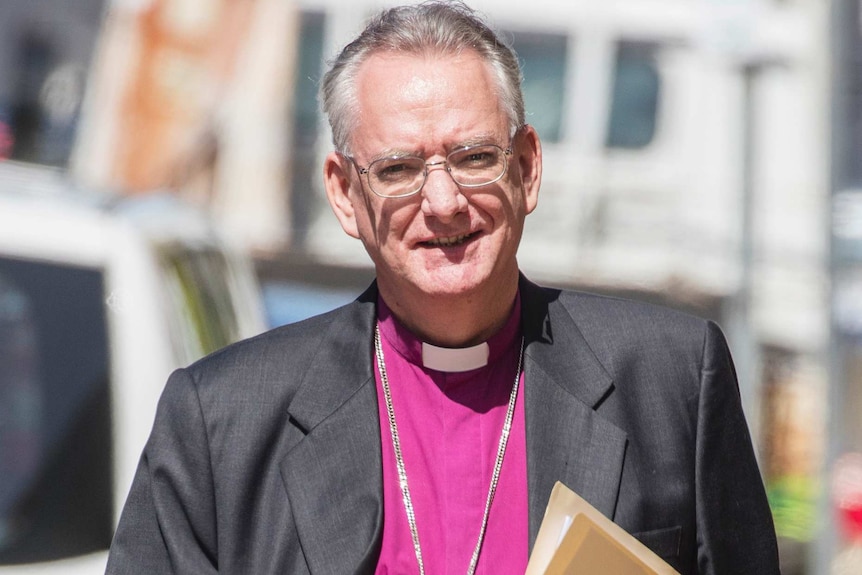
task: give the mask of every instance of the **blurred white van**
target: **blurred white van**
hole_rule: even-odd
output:
[[[57,170],[0,161],[0,573],[92,574],[104,572],[107,550],[143,446],[151,428],[158,396],[170,371],[224,345],[265,330],[262,300],[250,261],[227,248],[204,216],[166,195],[124,199],[100,196],[76,188]]]

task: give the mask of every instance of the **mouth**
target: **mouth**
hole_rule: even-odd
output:
[[[421,243],[421,245],[428,247],[448,247],[461,245],[476,235],[476,233],[471,233],[467,234],[461,234],[453,236],[443,237],[438,237]]]

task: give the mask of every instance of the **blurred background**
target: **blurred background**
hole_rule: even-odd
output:
[[[330,149],[328,129],[318,110],[315,93],[326,62],[382,3],[369,0],[0,0],[0,573],[99,573],[167,373],[237,339],[332,308],[357,296],[374,276],[360,244],[344,235],[326,204],[321,185],[322,156]],[[528,119],[544,140],[545,176],[538,210],[530,216],[519,256],[522,268],[534,281],[654,301],[718,320],[729,337],[740,380],[740,387],[778,530],[784,575],[862,574],[862,297],[862,28],[859,0],[531,0],[470,1],[512,42],[523,64]]]

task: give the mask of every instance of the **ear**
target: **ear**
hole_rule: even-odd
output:
[[[329,204],[345,233],[354,238],[359,239],[359,235],[355,207],[350,194],[351,190],[352,174],[353,167],[348,159],[333,151],[328,154],[324,162],[324,186]]]
[[[538,135],[534,128],[527,124],[520,129],[517,136],[518,142],[515,148],[521,181],[524,190],[527,214],[531,213],[537,206],[542,173],[542,156],[541,143]]]

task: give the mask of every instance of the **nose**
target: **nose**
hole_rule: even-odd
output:
[[[427,173],[426,180],[421,192],[422,198],[422,210],[425,215],[434,217],[445,223],[450,221],[458,214],[467,210],[467,199],[460,188],[453,179],[446,168],[445,162],[431,162],[426,164]]]

